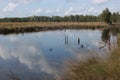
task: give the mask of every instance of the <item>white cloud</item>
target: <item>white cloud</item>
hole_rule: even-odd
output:
[[[14,0],[15,3],[20,4],[26,4],[36,1],[40,1],[38,0]]]
[[[21,64],[25,64],[30,70],[37,71],[37,72],[41,71],[45,73],[52,74],[53,72],[51,67],[48,63],[45,57],[44,56],[44,55],[40,49],[38,50],[36,46],[37,45],[35,45],[30,42],[23,41],[23,43],[21,39],[16,39],[18,40],[12,41],[13,44],[18,43],[16,46],[10,48],[9,49],[7,44],[4,44],[0,45],[0,58],[4,59],[5,60],[12,59],[14,58],[18,59],[18,60]],[[11,43],[11,39],[9,40],[9,38],[7,39],[9,43],[10,40]],[[17,36],[16,38],[18,38]]]
[[[64,0],[68,3],[72,3],[77,1],[79,0]]]
[[[25,2],[25,4],[30,2],[32,0],[21,0],[24,4]]]
[[[100,8],[99,10],[93,7],[92,7],[89,9],[88,10],[89,15],[91,12],[92,14],[95,13],[96,14],[97,12],[97,14],[101,12]]]
[[[38,15],[42,14],[40,15],[44,14],[48,15],[52,14],[56,14],[55,15],[59,13],[60,13],[60,8],[52,9],[43,9],[39,8],[39,9],[34,10],[30,13],[33,15]]]
[[[65,15],[69,15],[70,14],[74,11],[73,7],[70,7],[65,13]]]
[[[17,5],[16,3],[10,2],[3,10],[3,12],[6,12],[13,11]]]
[[[93,3],[98,4],[104,3],[108,1],[109,0],[93,0]]]
[[[79,15],[84,13],[85,11],[86,13],[86,9],[79,7],[75,8],[77,7],[71,7],[65,11],[64,15]]]
[[[68,8],[65,12],[64,15],[94,15],[92,14],[97,15],[98,15],[101,11],[102,10],[94,7],[87,8],[81,7],[72,7]]]
[[[48,14],[55,12],[53,11],[55,10],[50,9],[48,9],[44,12]]]
[[[88,12],[94,12],[95,8],[94,9],[93,7],[89,9]]]
[[[60,12],[60,8],[57,8],[56,11],[58,14]]]
[[[43,10],[39,8],[40,9],[37,9],[33,11],[32,10],[32,14],[36,14],[35,15],[42,13],[40,12],[43,12]]]

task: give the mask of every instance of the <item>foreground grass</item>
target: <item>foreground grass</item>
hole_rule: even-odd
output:
[[[99,62],[97,58],[88,59],[87,61],[83,61],[76,64],[71,64],[71,67],[67,70],[65,72],[65,77],[61,80],[120,80],[120,49],[115,49],[111,54],[107,60]]]

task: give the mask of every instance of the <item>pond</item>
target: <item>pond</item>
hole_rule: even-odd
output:
[[[91,57],[91,55],[93,55],[97,57],[101,57],[103,58],[107,56],[108,56],[107,52],[111,51],[111,50],[115,44],[116,46],[117,41],[116,36],[112,34],[109,31],[109,34],[105,34],[104,35],[103,30],[83,30],[85,29],[79,30],[72,29],[68,29],[66,30],[44,31],[32,33],[17,34],[1,35],[0,36],[0,80],[54,80],[61,75],[61,71],[64,67],[65,62],[68,60],[83,60],[84,58]]]

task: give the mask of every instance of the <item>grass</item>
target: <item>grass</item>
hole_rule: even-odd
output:
[[[120,80],[120,48],[118,48],[111,52],[111,54],[108,58],[107,60],[104,60],[100,62],[97,58],[94,58],[94,57],[85,61],[82,61],[74,64],[73,62],[70,67],[68,68],[70,69],[65,70],[65,77],[61,80]]]
[[[101,22],[1,22],[0,24],[0,28],[14,28],[18,27],[16,28],[20,27],[18,28],[27,27],[56,27],[69,26],[69,27],[74,26],[79,26],[80,27],[85,26],[83,27],[91,26],[89,27],[98,26],[105,26],[108,24]]]
[[[60,29],[58,30],[65,29],[91,29],[102,28],[108,25],[108,24],[101,22],[0,22],[0,34],[4,34],[17,33],[32,32],[42,31],[53,30]]]

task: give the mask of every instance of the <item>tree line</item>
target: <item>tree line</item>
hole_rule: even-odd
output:
[[[94,22],[92,21],[96,22],[97,21],[97,17],[96,16],[88,15],[83,16],[85,15],[69,15],[71,16],[66,16],[62,17],[58,16],[54,16],[50,17],[46,16],[36,16],[21,18],[16,18],[18,17],[14,18],[6,18],[0,19],[0,22]]]
[[[1,17],[0,22],[105,22],[111,24],[113,22],[120,22],[120,14],[117,12],[115,12],[111,13],[107,7],[101,14],[97,16],[89,15],[71,15],[62,17],[60,16],[51,16],[53,17],[45,16],[37,16],[25,17],[21,18],[17,17],[13,18],[2,18]]]

